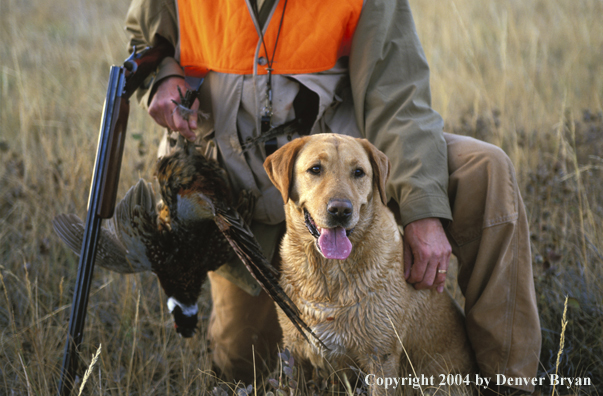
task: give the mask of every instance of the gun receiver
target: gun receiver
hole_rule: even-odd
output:
[[[59,396],[69,395],[73,387],[78,364],[76,351],[82,341],[87,304],[94,267],[94,262],[102,218],[111,218],[114,210],[122,160],[129,109],[129,98],[164,58],[174,54],[174,47],[162,37],[156,36],[157,45],[138,55],[134,49],[131,56],[125,61],[123,66],[111,66],[108,88],[103,111],[96,156],[88,203],[88,210],[81,251],[69,325],[69,332],[66,343],[59,385]]]

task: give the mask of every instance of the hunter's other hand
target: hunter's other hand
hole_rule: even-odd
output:
[[[160,125],[174,131],[178,131],[183,137],[190,141],[194,141],[196,138],[194,131],[197,127],[197,117],[191,117],[187,120],[182,117],[173,101],[180,102],[179,87],[183,94],[187,91],[184,79],[180,77],[169,77],[162,81],[158,87],[151,101],[148,111],[152,118]],[[198,100],[195,100],[191,110],[197,110],[199,106]]]
[[[429,218],[418,220],[407,225],[404,230],[404,259],[405,277],[408,282],[414,285],[415,289],[429,289],[436,288],[438,292],[443,292],[451,253],[451,247],[447,238],[440,220],[436,218]]]

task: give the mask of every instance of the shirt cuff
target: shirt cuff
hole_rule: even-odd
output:
[[[178,62],[172,57],[166,57],[160,63],[155,74],[150,77],[148,82],[145,82],[145,89],[139,89],[137,96],[140,104],[147,110],[155,92],[160,83],[166,78],[175,76],[184,78],[184,71]]]
[[[450,221],[452,220],[452,216],[449,201],[447,197],[431,195],[423,196],[399,204],[402,223],[403,228],[410,223],[419,220],[427,218],[438,218]]]

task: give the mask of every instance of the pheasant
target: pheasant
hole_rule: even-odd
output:
[[[198,319],[197,301],[208,271],[215,270],[229,259],[234,251],[257,281],[287,315],[307,340],[306,331],[318,340],[312,331],[300,318],[298,309],[278,284],[278,273],[264,257],[256,240],[240,213],[250,212],[254,199],[251,194],[242,194],[236,210],[225,171],[215,162],[207,159],[181,137],[173,153],[159,160],[156,172],[162,200],[157,206],[150,184],[142,179],[130,189],[116,207],[114,215],[102,229],[96,255],[96,264],[119,273],[151,271],[156,274],[165,293],[168,297],[168,308],[173,315],[177,332],[184,337],[190,337],[194,334]],[[84,223],[75,214],[58,215],[53,222],[54,230],[72,251],[79,255],[83,237]]]

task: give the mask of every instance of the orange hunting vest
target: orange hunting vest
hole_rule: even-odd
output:
[[[261,42],[245,0],[178,0],[178,8],[180,32],[180,64],[191,74],[203,75],[207,70],[235,74],[252,74],[258,46]],[[298,74],[313,73],[328,70],[334,67],[338,58],[349,54],[350,45],[362,8],[363,0],[288,0],[273,64],[273,74]],[[265,30],[264,37],[268,55],[261,44],[257,57],[272,59],[276,39],[285,1],[280,0]],[[268,65],[258,65],[258,74],[265,74]]]

